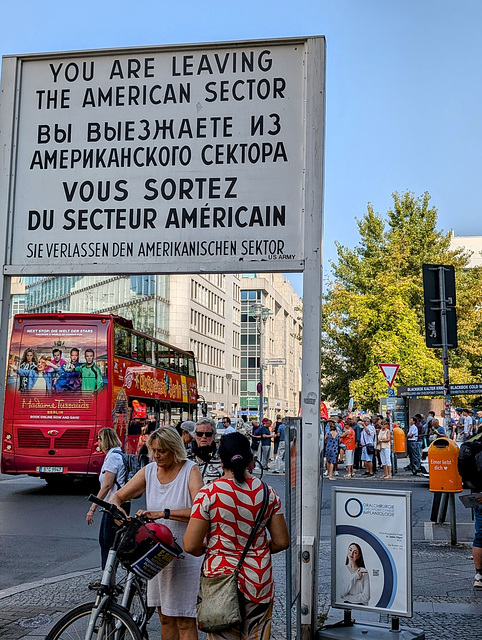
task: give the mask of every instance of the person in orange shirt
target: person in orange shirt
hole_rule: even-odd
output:
[[[340,439],[341,444],[345,445],[345,454],[344,458],[346,466],[346,472],[345,477],[348,478],[355,477],[354,468],[355,440],[355,432],[352,426],[352,419],[347,417]]]

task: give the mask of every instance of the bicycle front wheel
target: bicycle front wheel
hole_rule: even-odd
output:
[[[142,640],[141,632],[129,614],[121,607],[114,603],[109,603],[106,609],[99,614],[92,635],[87,637],[87,632],[94,604],[92,602],[79,605],[60,619],[46,637],[46,640]]]

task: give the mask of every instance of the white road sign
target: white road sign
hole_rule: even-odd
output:
[[[397,374],[399,370],[400,366],[399,364],[395,364],[379,363],[378,365],[389,387],[392,387],[394,381]]]
[[[286,365],[286,358],[269,358],[265,360],[265,364],[268,365],[273,366],[277,366]]]
[[[77,271],[96,272],[107,266],[110,273],[137,270],[159,272],[213,270],[249,271],[254,262],[269,271],[302,270],[305,203],[305,141],[312,114],[306,112],[307,42],[311,39],[281,40],[4,57],[2,77],[3,145],[12,161],[3,171],[5,190],[4,206],[13,221],[7,273],[53,273]]]

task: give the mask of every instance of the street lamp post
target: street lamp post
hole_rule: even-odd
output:
[[[263,381],[263,369],[264,361],[263,354],[264,340],[263,340],[266,324],[271,311],[260,302],[256,302],[251,305],[250,310],[250,314],[255,318],[257,331],[259,338],[259,381],[257,387],[257,391],[259,395],[259,420],[261,424],[263,417],[264,394]]]
[[[231,373],[227,373],[225,374],[226,384],[226,395],[225,410],[225,414],[229,416],[231,415],[231,405],[230,396],[231,398],[230,390],[230,386],[232,378],[232,374]]]

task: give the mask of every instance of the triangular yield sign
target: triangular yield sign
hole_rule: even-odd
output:
[[[386,381],[391,388],[400,367],[400,364],[395,364],[379,363],[379,367]]]

